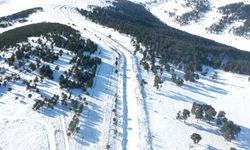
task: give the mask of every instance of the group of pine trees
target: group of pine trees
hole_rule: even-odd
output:
[[[41,77],[37,77],[33,80],[27,81],[23,79],[23,84],[26,85],[27,90],[31,90],[40,94],[41,98],[36,100],[33,106],[33,110],[38,110],[45,106],[53,110],[60,100],[62,105],[69,108],[75,114],[68,126],[68,136],[69,136],[80,131],[79,117],[84,108],[84,105],[89,105],[85,98],[74,99],[70,95],[63,93],[60,97],[59,95],[47,96],[43,96],[43,93],[38,90],[37,83],[42,81],[46,78],[53,80],[54,78],[54,71],[58,71],[60,70],[59,66],[52,67],[52,64],[62,56],[71,54],[72,58],[69,63],[72,67],[63,73],[59,78],[59,84],[61,88],[65,88],[69,91],[73,88],[82,88],[85,92],[87,88],[91,88],[95,77],[98,65],[100,65],[102,61],[100,57],[95,57],[92,55],[98,48],[97,44],[88,39],[86,40],[82,38],[79,32],[68,26],[55,23],[40,23],[38,24],[34,24],[14,29],[0,34],[0,49],[12,52],[11,56],[5,59],[6,63],[23,73],[32,72],[37,71]],[[40,37],[36,40],[34,39],[28,40],[29,37]],[[70,51],[66,53],[62,49],[66,49]],[[27,97],[32,98],[31,92]]]
[[[84,104],[86,105],[88,104],[85,97],[84,99],[83,97],[83,100],[80,96],[79,100],[73,99],[71,99],[70,103],[71,105],[70,110],[73,111],[74,114],[72,119],[69,124],[68,128],[67,135],[70,136],[73,134],[78,133],[80,130],[80,118],[79,120],[80,115],[82,112],[84,108]],[[82,100],[84,101],[81,101]]]
[[[237,2],[239,3],[234,3],[219,7],[218,10],[218,12],[222,14],[223,17],[216,23],[213,24],[209,27],[206,29],[212,33],[218,33],[216,34],[223,32],[225,28],[226,28],[235,22],[241,20],[245,20],[242,25],[235,27],[230,28],[230,33],[231,31],[234,35],[241,36],[242,36],[248,39],[250,38],[249,29],[250,24],[250,20],[249,13],[250,5],[242,2]]]
[[[185,81],[194,82],[196,82],[199,78],[199,74],[194,72],[196,71],[195,70],[192,65],[188,64],[184,66],[184,77]],[[171,80],[175,83],[176,83],[177,86],[182,86],[184,84],[184,80],[176,74],[174,68],[167,64],[167,65],[164,66],[164,70],[165,70],[171,74]],[[154,81],[154,88],[155,86],[158,90],[160,86],[159,85],[164,82],[163,81],[158,73],[157,73],[158,71],[156,71]],[[141,65],[143,66],[144,70],[147,63],[145,62],[141,62]],[[163,70],[159,65],[160,70],[161,70],[162,70],[160,74],[162,74]],[[159,70],[157,67],[156,68],[155,66],[156,70]]]
[[[31,72],[37,69],[42,77],[53,79],[53,73],[54,69],[59,70],[59,67],[53,68],[50,67],[49,63],[52,63],[65,53],[61,50],[58,52],[55,51],[55,47],[59,48],[63,48],[67,49],[72,52],[73,57],[70,62],[74,66],[69,70],[64,72],[64,74],[60,76],[59,81],[61,88],[80,88],[85,91],[87,88],[92,86],[96,71],[97,67],[101,62],[101,58],[97,57],[90,56],[97,50],[98,46],[92,41],[88,39],[84,40],[78,32],[72,28],[67,26],[55,23],[40,23],[17,28],[9,31],[0,35],[0,41],[2,40],[0,47],[3,46],[3,48],[10,47],[12,48],[14,52],[10,57],[5,60],[9,65],[19,69],[19,72],[23,70],[27,72]],[[38,36],[42,35],[42,38],[38,38],[38,40],[31,40],[36,44],[35,48],[32,44],[24,41],[30,36]],[[30,57],[36,60],[34,61],[29,61]],[[44,62],[46,62],[49,64],[40,65]],[[17,44],[17,42],[24,42],[21,44]],[[18,35],[14,36],[16,33],[20,33]],[[13,35],[14,37],[9,36]],[[7,39],[1,38],[3,37]]]
[[[70,104],[69,108],[74,114],[72,119],[69,124],[68,128],[67,135],[70,136],[73,134],[78,133],[80,130],[80,123],[79,125],[80,120],[79,117],[82,112],[84,108],[84,105],[88,105],[86,98],[83,98],[83,100],[80,96],[79,99],[73,99],[70,94],[69,97],[67,94],[63,93],[62,92],[61,96],[57,95],[54,95],[50,98],[48,98],[44,97],[43,100],[40,100],[40,99],[35,102],[32,108],[34,110],[38,110],[42,108],[43,106],[47,106],[49,108],[53,109],[56,104],[58,104],[59,101],[61,101],[61,104],[65,106],[69,106],[67,105]]]
[[[40,75],[47,78],[52,79],[53,79],[53,71],[50,67],[49,65],[43,65],[39,70]]]
[[[182,5],[186,5],[184,6],[192,8],[192,10],[182,14],[182,15],[179,16],[172,12],[170,12],[168,13],[172,16],[170,17],[175,17],[174,20],[174,21],[179,23],[181,25],[187,25],[191,23],[193,21],[198,22],[204,14],[205,13],[210,10],[209,0],[193,0],[191,1],[187,1]]]
[[[35,110],[39,110],[40,109],[45,105],[49,108],[53,109],[55,105],[56,105],[60,98],[58,94],[57,96],[56,94],[54,95],[50,98],[44,97],[43,100],[39,99],[35,102],[32,108]]]
[[[14,24],[14,23],[21,22],[19,23],[23,22],[27,22],[28,21],[27,18],[28,17],[32,14],[43,10],[43,8],[39,7],[35,7],[37,8],[33,8],[18,12],[11,15],[0,17],[0,28],[5,28],[10,26]]]
[[[195,115],[195,119],[196,117],[197,121],[199,120],[205,120],[209,122],[214,121],[219,128],[220,126],[220,131],[225,139],[229,141],[236,139],[237,135],[240,133],[241,129],[241,128],[232,121],[231,121],[226,118],[226,114],[224,111],[220,111],[218,114],[216,111],[211,105],[203,104],[199,104],[194,102],[191,109],[191,113],[189,110],[185,109],[181,112],[180,110],[177,114],[176,119],[183,120],[185,121],[190,115],[191,114]],[[197,137],[198,136],[194,135],[193,138]]]
[[[59,83],[61,88],[80,88],[84,91],[86,91],[86,89],[92,87],[94,78],[97,70],[97,66],[101,63],[101,59],[98,57],[92,57],[88,56],[76,55],[76,56],[72,58],[71,63],[74,64],[72,68],[68,71],[65,71],[59,78]]]

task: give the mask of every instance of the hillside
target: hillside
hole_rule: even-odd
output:
[[[248,9],[250,2],[249,0],[224,0],[220,1],[212,0],[192,0],[194,1],[180,0],[181,1],[169,0],[133,0],[134,2],[143,4],[146,8],[165,23],[172,27],[185,31],[192,34],[201,36],[210,39],[215,40],[219,42],[245,50],[249,51],[249,47],[245,43],[249,42],[249,17],[248,19],[249,13]],[[231,7],[231,11],[222,11],[226,10]]]
[[[178,28],[171,28],[172,24],[166,24],[149,12],[144,6],[123,0],[113,1],[100,0],[96,1],[90,0],[55,0],[51,1],[45,0],[26,1],[10,0],[0,0],[0,18],[10,23],[0,29],[0,149],[8,150],[17,149],[55,150],[110,149],[114,150],[121,149],[145,150],[158,149],[205,149],[250,149],[249,91],[250,87],[249,76],[250,53],[244,49],[233,44],[229,46],[215,38],[206,39],[207,34],[198,36],[184,32]],[[146,4],[147,8],[158,5],[153,2]],[[198,136],[190,138],[195,133],[201,136],[201,140],[196,141]],[[192,22],[199,23],[201,18],[197,16]],[[211,8],[203,13],[209,12]]]

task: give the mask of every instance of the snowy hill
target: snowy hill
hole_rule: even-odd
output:
[[[38,150],[52,150],[113,149],[143,150],[160,149],[209,149],[213,150],[234,148],[241,149],[250,149],[250,108],[249,92],[250,86],[249,75],[245,75],[223,71],[217,61],[225,63],[230,59],[247,62],[249,53],[238,49],[249,50],[246,43],[250,41],[244,37],[233,36],[225,30],[217,35],[207,32],[206,28],[213,23],[204,18],[211,18],[217,8],[237,1],[209,1],[209,9],[203,9],[202,14],[190,19],[185,25],[181,25],[165,13],[175,11],[179,17],[185,12],[189,12],[194,8],[199,8],[191,4],[187,4],[182,1],[174,1],[170,0],[154,1],[148,0],[142,1],[149,10],[170,26],[226,44],[237,47],[231,47],[177,30],[167,27],[140,6],[122,1],[112,4],[113,0],[27,0],[23,1],[15,0],[0,0],[0,28],[0,149],[6,150]],[[161,43],[157,43],[153,53],[145,43],[142,35],[135,34],[138,30],[146,34],[151,33],[147,38],[151,41],[151,35],[168,44],[164,49],[170,49],[173,54],[177,52],[175,59],[187,48],[191,51],[197,44],[205,53],[229,52],[233,54],[224,57],[216,56],[212,63],[217,62],[218,70],[203,64],[194,64],[202,67],[200,71],[196,70],[189,73],[197,75],[194,82],[184,80],[187,73],[185,62],[168,61],[162,66],[162,56],[158,54]],[[235,139],[225,140],[225,133],[221,131],[222,125],[217,125],[217,119],[207,120],[205,115],[198,120],[193,113],[185,120],[176,118],[177,113],[186,109],[190,111],[194,102],[206,106],[211,105],[217,112],[224,111],[227,119],[233,121],[241,130]],[[194,143],[190,137],[194,133],[199,134],[202,138],[198,144]],[[191,59],[207,62],[199,51]],[[167,35],[154,34],[155,25]],[[132,27],[139,24],[140,29],[127,30],[127,26]],[[103,13],[96,17],[93,13],[96,7],[99,11],[95,13]],[[113,6],[118,6],[122,11],[116,12]],[[111,20],[104,17],[112,17],[113,13],[118,15]],[[241,67],[246,73],[248,68]],[[181,7],[186,7],[179,13]],[[182,86],[176,83],[182,81]],[[183,56],[190,56],[187,52]],[[238,53],[240,56],[231,56]],[[123,14],[127,17],[125,22]],[[29,11],[38,9],[40,11]],[[149,20],[143,19],[147,16]],[[204,3],[206,7],[208,3]]]
[[[249,17],[249,8],[250,0],[219,0],[221,1],[213,0],[191,0],[193,1],[185,0],[178,0],[180,1],[172,0],[133,0],[146,6],[149,10],[151,12],[165,23],[170,26],[187,32],[193,34],[208,38],[213,40],[245,50],[250,51],[249,47],[245,43],[249,43]],[[235,9],[224,14],[222,10],[227,10],[230,6]],[[243,25],[243,28],[240,27]]]

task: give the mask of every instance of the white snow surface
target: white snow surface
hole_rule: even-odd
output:
[[[54,150],[74,150],[91,149],[93,150],[106,149],[108,144],[113,149],[143,150],[148,149],[175,149],[179,150],[192,149],[230,149],[230,147],[234,147],[238,149],[250,149],[250,103],[249,94],[250,84],[247,76],[229,73],[218,70],[219,76],[218,80],[212,80],[210,75],[215,71],[211,69],[209,75],[205,77],[202,76],[198,83],[187,83],[182,87],[178,87],[170,81],[170,76],[166,73],[162,74],[165,80],[161,87],[158,91],[153,87],[154,75],[150,73],[140,69],[139,60],[142,57],[133,55],[134,48],[131,43],[131,37],[117,32],[112,29],[101,26],[87,20],[74,10],[75,7],[88,9],[88,5],[108,6],[110,3],[103,0],[94,1],[92,0],[29,0],[22,1],[16,0],[10,0],[0,4],[0,15],[5,16],[29,8],[38,7],[43,7],[45,11],[31,15],[26,23],[20,23],[4,29],[0,29],[0,33],[24,25],[41,22],[57,22],[69,25],[78,30],[84,38],[89,38],[98,44],[101,54],[95,54],[102,58],[103,63],[99,66],[93,87],[90,91],[90,96],[85,95],[79,91],[76,91],[76,96],[81,95],[87,97],[89,105],[82,113],[80,119],[81,128],[80,133],[72,137],[66,136],[66,130],[72,115],[69,111],[61,106],[58,106],[53,110],[45,108],[38,112],[33,110],[34,98],[39,97],[34,92],[31,100],[28,96],[29,92],[21,84],[12,83],[11,86],[14,89],[10,92],[0,86],[0,149],[8,150],[37,149],[45,150],[49,149]],[[186,123],[175,119],[177,112],[184,109],[190,109],[193,102],[205,103],[214,106],[217,111],[224,110],[228,118],[238,124],[242,130],[237,140],[230,142],[225,141],[215,125],[211,125],[202,121],[197,122],[193,117],[189,118]],[[205,37],[213,39],[223,43],[247,50],[250,50],[246,45],[247,40],[240,38],[236,39],[230,35],[211,35],[203,32],[202,28],[206,22],[188,27],[179,27],[171,22],[165,22],[174,27],[179,28],[194,34],[205,35]],[[48,95],[56,94],[60,94],[62,91],[56,81],[47,80],[38,87],[41,89],[48,92]],[[112,111],[114,107],[116,96],[118,99],[118,125],[114,126],[111,120],[115,117]],[[64,63],[70,60],[69,56],[64,56],[62,60],[56,61],[54,65],[59,65],[62,70],[66,70],[69,66]],[[198,145],[194,145],[189,136],[194,132],[199,133],[202,137],[201,141]],[[158,15],[164,21],[164,16],[161,11],[164,4],[156,7],[149,8],[153,13]],[[34,74],[24,74],[20,76],[28,80],[35,78]],[[144,87],[140,87],[140,81],[143,77],[148,84]],[[116,57],[120,59],[117,67],[114,65]],[[178,75],[183,76],[183,72],[176,70]],[[115,137],[114,129],[117,129],[118,133]],[[116,68],[118,70],[118,74],[113,73]],[[15,100],[16,95],[19,99]]]

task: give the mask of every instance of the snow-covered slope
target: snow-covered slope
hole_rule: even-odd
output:
[[[192,1],[184,0],[130,0],[145,5],[149,10],[151,12],[161,20],[170,26],[187,32],[196,35],[210,39],[228,45],[236,47],[240,49],[250,51],[250,47],[246,44],[250,42],[250,39],[246,39],[245,37],[241,37],[233,34],[230,29],[242,25],[245,20],[235,20],[232,24],[226,25],[226,28],[221,32],[217,34],[213,33],[210,33],[207,29],[212,25],[219,22],[223,15],[218,10],[218,8],[231,4],[242,2],[246,5],[250,4],[250,0],[194,0]],[[178,22],[178,18],[184,20],[189,21],[185,23]],[[187,14],[191,14],[192,17],[191,20]],[[197,6],[199,3],[199,7]],[[183,16],[181,15],[186,14]]]
[[[161,88],[157,90],[153,87],[154,75],[141,69],[139,62],[141,56],[133,54],[134,48],[131,42],[132,37],[120,33],[112,29],[93,23],[82,16],[74,9],[77,8],[89,9],[90,5],[104,6],[111,5],[110,1],[102,0],[27,0],[23,1],[17,0],[4,0],[0,2],[0,16],[5,16],[25,9],[37,7],[43,7],[44,11],[33,14],[28,18],[28,22],[16,24],[7,28],[0,29],[0,33],[11,29],[29,24],[44,22],[56,22],[68,25],[75,29],[79,30],[81,34],[84,38],[89,38],[98,44],[98,53],[94,54],[101,58],[103,62],[99,67],[95,79],[93,88],[89,90],[89,96],[79,91],[72,94],[74,98],[80,96],[86,97],[89,104],[80,116],[80,132],[72,137],[67,137],[67,128],[72,115],[68,109],[58,104],[53,110],[45,108],[38,112],[33,110],[34,99],[40,96],[34,92],[32,98],[28,98],[29,92],[19,83],[11,83],[12,91],[7,91],[7,88],[0,87],[0,149],[14,150],[19,149],[65,150],[100,149],[126,149],[130,150],[161,149],[176,149],[181,150],[190,148],[195,149],[228,149],[231,147],[235,147],[239,149],[250,149],[250,125],[249,110],[250,106],[249,95],[250,84],[247,80],[247,76],[229,73],[218,70],[219,74],[218,80],[212,80],[210,76],[214,71],[212,68],[209,75],[205,77],[202,76],[198,83],[193,83],[185,82],[184,87],[178,87],[170,81],[170,75],[164,71],[163,77],[165,80]],[[218,127],[206,123],[202,121],[198,122],[192,117],[187,120],[186,123],[175,119],[177,112],[185,108],[190,109],[193,102],[198,102],[213,105],[218,111],[223,110],[227,113],[227,117],[232,120],[240,126],[242,130],[237,141],[229,142],[225,141],[218,131]],[[46,80],[37,86],[48,93],[48,95],[59,94],[63,91],[59,87],[58,82],[53,80]],[[203,32],[207,37],[231,45],[238,46],[234,36],[230,37],[219,35],[213,35]],[[198,23],[195,25],[184,27],[176,25],[174,27],[182,29],[194,34],[202,35],[203,28],[198,28],[202,31],[190,30],[194,27],[204,27],[204,23]],[[62,70],[66,70],[68,66],[67,63],[71,57],[65,54],[62,58],[55,62],[52,66],[59,65]],[[194,132],[201,134],[202,138],[201,142],[197,145],[192,144],[190,135]],[[153,4],[149,7],[154,14],[158,9],[160,12],[161,5]],[[21,77],[27,80],[35,78],[35,74],[25,74],[21,73]],[[245,43],[249,40],[240,38],[237,40],[244,43],[237,48],[247,48]],[[142,78],[149,83],[144,87],[140,86]],[[1,65],[6,67],[12,72],[16,71],[12,68],[10,68],[1,60]],[[230,38],[233,42],[223,41],[224,37]],[[176,70],[179,76],[183,76],[183,72]],[[118,60],[118,66],[114,65],[116,60]],[[172,21],[169,21],[170,25],[174,25]],[[117,114],[112,110],[116,108]],[[19,96],[18,100],[14,98]],[[117,73],[113,72],[117,69]]]
[[[171,80],[171,76],[165,73],[163,74],[164,82],[159,90],[153,86],[154,80],[154,75],[145,71],[142,72],[144,80],[149,83],[145,87],[145,101],[147,101],[147,108],[149,116],[150,127],[152,136],[152,141],[154,149],[215,149],[230,149],[230,147],[234,147],[238,149],[249,149],[250,144],[249,129],[250,119],[248,110],[249,104],[248,92],[250,88],[250,85],[248,81],[248,77],[230,73],[226,73],[222,71],[218,71],[219,78],[216,80],[211,79],[211,74],[217,70],[213,70],[206,76],[202,76],[197,83],[185,83],[186,85],[179,87],[174,84]],[[186,109],[190,110],[193,102],[209,104],[215,107],[216,111],[224,110],[227,114],[228,118],[238,123],[241,127],[242,131],[238,138],[238,141],[228,142],[221,136],[218,127],[213,124],[209,124],[203,121],[198,121],[192,116],[185,122],[175,119],[177,112]],[[202,136],[202,140],[199,145],[193,144],[190,135],[195,132]],[[183,76],[183,72],[177,70],[176,72],[179,76]]]

